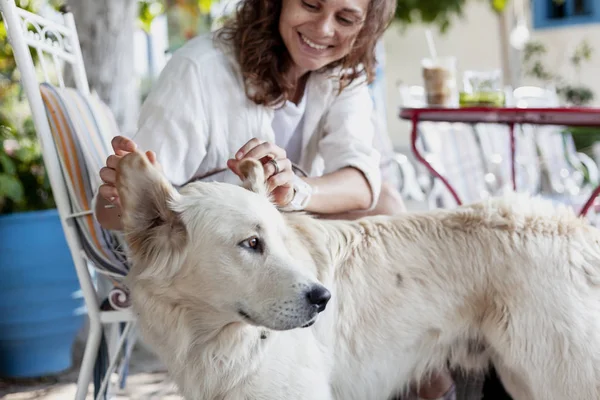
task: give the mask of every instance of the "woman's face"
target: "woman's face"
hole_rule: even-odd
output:
[[[280,34],[297,69],[299,74],[317,70],[346,56],[352,49],[353,44],[362,27],[367,14],[368,5],[370,0],[282,0],[282,8],[279,23]]]

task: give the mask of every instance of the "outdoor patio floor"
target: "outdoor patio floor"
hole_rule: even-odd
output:
[[[125,389],[116,394],[113,400],[182,400],[181,396],[177,395],[174,386],[165,373],[165,369],[150,351],[138,342],[135,347],[131,358],[130,371]],[[76,391],[76,383],[78,370],[82,357],[84,342],[78,339],[73,350],[74,363],[72,368],[56,376],[33,379],[0,379],[0,400],[70,400],[74,398]],[[92,385],[90,385],[90,392],[86,399],[93,399]]]

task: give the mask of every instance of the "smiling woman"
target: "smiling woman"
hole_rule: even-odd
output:
[[[344,60],[345,57],[352,57],[353,48],[358,34],[363,27],[369,5],[369,0],[336,1],[308,0],[299,1],[283,0],[281,15],[279,22],[279,31],[291,59],[289,76],[301,76],[310,71],[314,71],[336,63],[347,64],[351,68],[357,68],[357,60]],[[356,48],[354,58],[360,57],[360,52],[364,53],[364,49]]]
[[[395,1],[385,0],[284,0],[280,1],[258,0],[241,1],[236,17],[219,34],[234,45],[247,85],[257,91],[248,95],[257,103],[271,105],[289,99],[297,103],[303,92],[302,85],[297,82],[309,72],[325,69],[332,70],[339,66],[344,71],[341,88],[350,84],[353,80],[364,76],[369,83],[375,78],[375,45],[391,21],[395,8]]]

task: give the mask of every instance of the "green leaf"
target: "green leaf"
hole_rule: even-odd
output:
[[[212,0],[199,0],[198,3],[199,8],[201,13],[204,15],[206,15],[210,13],[212,2]]]
[[[402,25],[408,26],[408,25],[421,22],[427,24],[433,24],[438,26],[439,30],[443,33],[447,31],[451,24],[452,20],[463,16],[463,10],[466,0],[398,0],[395,17]]]
[[[15,175],[17,171],[17,170],[16,166],[14,162],[8,155],[4,153],[0,153],[0,165],[2,169],[2,173],[4,173],[10,175]]]
[[[150,32],[151,26],[155,18],[164,12],[164,6],[161,0],[139,0],[138,20],[138,24],[141,28],[148,33]]]
[[[0,198],[7,198],[16,203],[21,203],[24,199],[24,191],[23,187],[21,183],[16,177],[5,174],[0,174]]]

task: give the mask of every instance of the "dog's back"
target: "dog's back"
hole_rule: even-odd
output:
[[[335,380],[340,382],[340,398],[361,398],[351,391],[356,387],[367,388],[362,398],[371,398],[381,388],[422,376],[433,368],[442,367],[447,359],[463,367],[482,368],[491,357],[509,390],[522,399],[585,399],[598,398],[597,386],[600,361],[600,251],[598,231],[566,209],[553,207],[546,201],[516,197],[496,199],[453,210],[446,210],[396,217],[391,224],[387,218],[371,218],[358,222],[363,240],[337,274],[336,291],[339,314],[336,318],[339,341],[335,352],[341,357]],[[345,365],[355,365],[351,372]]]

